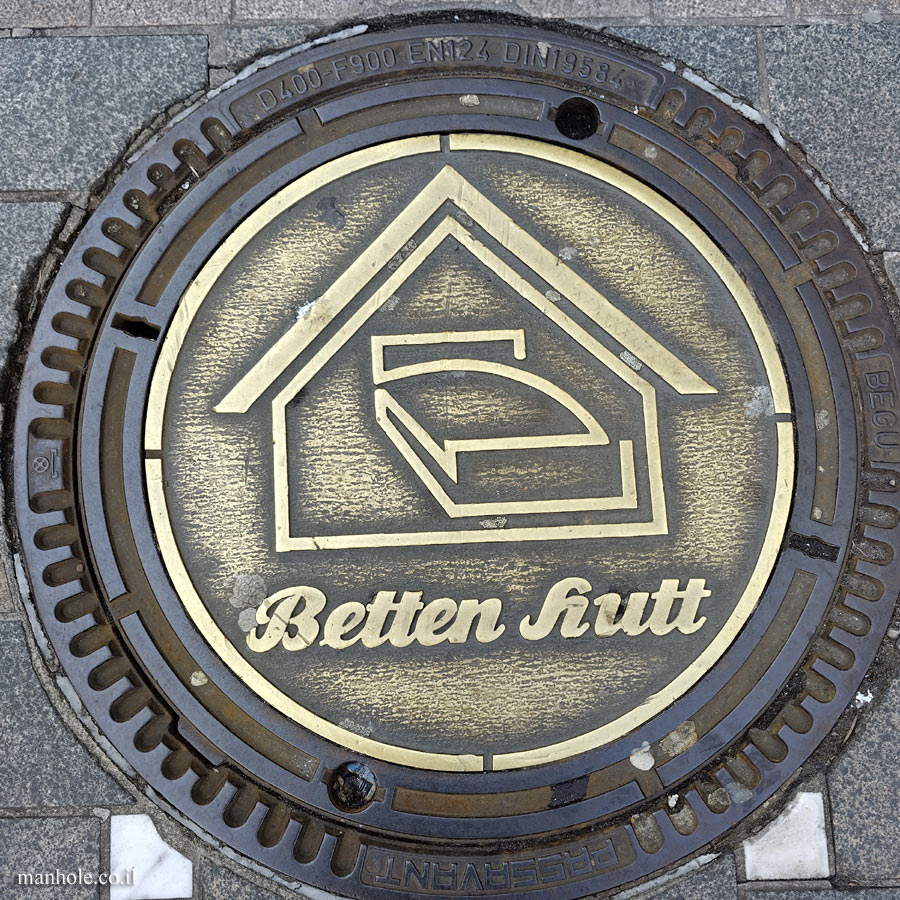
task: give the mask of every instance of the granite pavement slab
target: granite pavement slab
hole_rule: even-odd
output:
[[[102,770],[97,761],[62,722],[37,679],[27,650],[21,624],[0,622],[0,682],[4,687],[0,694],[0,783],[4,786],[0,807],[21,808],[79,806],[105,806],[131,803],[131,797]]]
[[[3,41],[0,62],[0,156],[0,191],[89,189],[124,150],[132,136],[169,105],[207,86],[207,37],[194,35],[108,35],[100,37],[19,38]]]
[[[875,25],[822,25],[765,29],[765,50],[772,120],[794,139],[800,142],[843,200],[849,203],[869,229],[877,249],[900,249],[900,168],[896,163],[900,134],[897,124],[897,106],[900,93],[900,28],[889,24]]]

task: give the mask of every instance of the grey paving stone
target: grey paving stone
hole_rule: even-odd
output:
[[[664,875],[645,883],[640,889],[627,889],[624,893],[632,900],[737,900],[736,870],[733,856],[729,852],[722,855],[698,868],[676,878]],[[591,895],[584,900],[598,900],[598,895]]]
[[[731,0],[725,5],[718,0],[654,0],[654,15],[661,18],[695,18],[699,17],[724,18],[733,18],[782,17],[787,11],[787,0]]]
[[[861,16],[865,21],[878,22],[883,14],[895,14],[900,12],[900,0],[794,0],[794,10],[796,15],[808,19],[813,19],[835,16],[844,16],[848,17]]]
[[[234,21],[297,20],[320,20],[331,23],[371,15],[387,14],[393,11],[396,0],[327,0],[234,0]]]
[[[889,252],[884,254],[884,263],[887,274],[896,292],[900,295],[900,252]]]
[[[0,202],[0,363],[4,358],[18,326],[18,317],[15,304],[20,284],[30,264],[45,251],[52,234],[63,213],[64,204],[52,202]]]
[[[829,890],[821,892],[806,890],[751,891],[744,895],[752,900],[900,900],[900,887],[887,887],[848,891],[840,890]]]
[[[805,147],[811,158],[869,228],[877,248],[900,249],[900,173],[895,162],[900,140],[896,112],[900,80],[897,59],[900,52],[900,28],[889,25],[820,26],[768,28],[764,31],[772,119]]]
[[[852,881],[861,885],[900,881],[900,855],[897,851],[900,840],[900,818],[897,814],[897,773],[900,769],[900,745],[897,741],[897,733],[900,728],[900,679],[893,682],[861,732],[857,735],[829,773],[835,853],[836,873],[839,882]]]
[[[248,26],[227,28],[225,34],[225,49],[226,57],[222,63],[233,68],[239,67],[260,54],[268,53],[303,42],[310,30],[308,26],[294,24],[281,26]]]
[[[669,883],[661,886],[657,892],[647,893],[647,900],[720,900],[734,900],[737,896],[737,889],[734,858],[729,854],[723,854],[718,858],[696,870]]]
[[[0,566],[0,614],[6,615],[14,612],[15,608],[11,593],[11,587],[5,572]]]
[[[99,766],[96,761],[60,720],[36,678],[25,644],[21,625],[12,623],[0,624],[0,683],[4,686],[0,696],[0,783],[5,787],[0,805],[7,807],[106,806],[131,803],[131,799]]]
[[[519,0],[514,5],[520,8],[512,11],[520,11],[536,17],[582,19],[601,17],[615,17],[642,18],[650,15],[652,8],[650,0],[629,0],[625,2],[614,0],[555,0],[549,4],[543,0]]]
[[[346,22],[370,16],[448,9],[449,4],[440,0],[301,0],[235,0],[235,21],[260,22],[267,20],[320,20],[327,23]],[[651,10],[651,0],[556,0],[550,6],[543,0],[469,0],[463,7],[471,9],[483,9],[555,18],[578,18],[603,16],[640,17],[648,15]]]
[[[211,860],[204,860],[201,867],[198,881],[199,887],[194,900],[280,900],[280,895],[267,890],[244,878],[233,873],[228,869],[216,865]]]
[[[67,0],[63,2],[56,0],[0,0],[0,27],[18,28],[23,27],[68,27],[81,26],[90,24],[91,8],[91,0]]]
[[[98,886],[82,884],[51,884],[47,880],[73,875],[77,878],[79,872],[95,877],[99,872],[100,823],[97,818],[21,818],[0,820],[0,845],[2,849],[2,897],[15,899],[36,898],[43,900],[93,900],[99,896]],[[20,875],[34,877],[33,885],[18,883]]]
[[[4,42],[0,60],[0,140],[0,189],[82,189],[91,185],[125,147],[129,136],[167,105],[207,85],[207,38],[203,36],[109,36],[95,37],[29,38]]]
[[[169,0],[93,0],[93,24],[104,26],[190,24],[205,25],[226,23],[230,18],[231,0],[178,0],[177,4]]]
[[[235,73],[231,70],[226,68],[215,68],[211,67],[209,71],[209,85],[211,89],[215,89],[223,84],[233,78]]]
[[[0,614],[5,618],[14,616],[17,612],[13,597],[16,590],[12,562],[5,534],[0,533]],[[0,508],[4,508],[6,489],[0,485]],[[3,413],[10,417],[10,412],[3,410],[0,414],[0,433],[2,433],[3,421]],[[0,274],[4,268],[0,263]],[[4,240],[0,235],[0,241]]]
[[[748,26],[711,26],[687,25],[668,27],[647,26],[606,28],[607,33],[647,47],[663,55],[673,57],[705,75],[709,80],[732,93],[758,103],[759,89],[756,29]]]

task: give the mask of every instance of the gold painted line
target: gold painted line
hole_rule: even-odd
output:
[[[470,442],[446,441],[443,450],[433,441],[409,413],[384,388],[375,391],[376,420],[405,460],[425,484],[450,518],[456,518],[483,515],[517,515],[543,513],[573,512],[633,508],[637,505],[627,493],[628,477],[626,467],[630,462],[620,443],[620,460],[623,466],[622,473],[623,493],[617,496],[537,501],[493,501],[462,504],[454,502],[391,420],[387,413],[397,419],[426,451],[441,465],[447,475],[456,483],[456,462],[454,454],[463,443],[471,443],[473,451],[489,450],[498,445],[507,449],[518,449],[522,444],[521,440],[494,439],[476,440]],[[539,437],[527,440],[525,447],[596,446],[609,444],[609,439],[601,429],[603,441],[598,440],[596,433]]]
[[[756,683],[780,651],[784,643],[783,635],[792,631],[796,625],[812,594],[819,576],[798,567],[794,573],[776,612],[750,656],[732,676],[722,690],[691,717],[695,724],[698,736],[702,737],[718,724],[746,695],[746,685]]]
[[[681,394],[709,394],[717,391],[592,286],[460,176],[460,191],[454,201],[492,235],[502,234],[501,243],[582,311],[600,324],[625,348],[636,356]],[[619,187],[639,200],[650,205],[641,194],[652,196],[640,184],[612,167],[555,145],[539,145],[539,149],[520,139],[488,134],[450,134],[449,139],[451,150],[495,150],[546,159],[586,173]],[[700,232],[703,242],[710,242]],[[704,248],[698,246],[698,250],[706,255]]]
[[[667,529],[667,518],[656,408],[656,393],[653,387],[613,353],[562,311],[542,294],[460,225],[453,235],[483,263],[552,321],[566,334],[582,346],[623,381],[641,395],[644,414],[645,436],[654,530],[650,534],[665,533]]]
[[[145,449],[162,450],[162,426],[165,400],[180,348],[197,312],[218,278],[253,236],[291,206],[322,186],[357,170],[389,160],[439,150],[439,141],[434,135],[401,140],[387,147],[377,146],[328,162],[286,186],[240,224],[219,247],[186,289],[166,334],[154,372],[148,404],[145,431]],[[241,381],[249,389],[257,382],[248,376],[260,369],[260,378],[264,378],[273,359],[280,365],[281,355],[292,357],[301,350],[290,342],[299,340],[296,326],[286,333]],[[240,405],[247,399],[239,396],[232,399]],[[257,395],[245,407],[252,405]]]
[[[290,549],[322,549],[314,538],[290,538],[290,494],[288,475],[286,407],[288,403],[328,361],[342,344],[352,336],[389,298],[415,269],[441,242],[448,232],[447,218],[428,237],[423,240],[380,287],[299,371],[272,401],[274,507],[276,552],[283,552]],[[411,203],[391,225],[396,225],[401,219],[399,241],[404,242],[405,231],[411,234],[416,230],[410,224],[411,218],[406,215],[411,208]],[[262,394],[269,384],[249,384],[255,370],[251,370],[239,383],[235,391],[243,390],[244,385],[255,394]],[[436,179],[420,193],[417,199],[437,208],[433,189]],[[366,264],[367,254],[363,253],[347,270],[356,278],[356,269]],[[401,244],[388,244],[386,253],[382,252],[385,262],[393,257]],[[229,397],[215,409],[219,413]]]
[[[518,139],[482,134],[451,135],[451,148],[476,149],[519,153],[523,155],[544,158],[583,172],[624,191],[652,210],[685,236],[710,265],[735,299],[757,342],[773,391],[776,412],[791,412],[790,398],[777,350],[761,311],[746,284],[718,247],[694,221],[672,204],[654,191],[610,165],[556,145],[538,149]],[[665,378],[652,356],[647,364]],[[632,350],[638,357],[647,362],[644,354]],[[560,268],[558,260],[552,257],[552,266]],[[666,356],[672,356],[668,350],[661,348]],[[595,293],[585,282],[585,287]],[[539,249],[549,253],[538,244]]]
[[[816,456],[816,468],[810,517],[814,521],[829,525],[833,525],[837,501],[839,454],[839,444],[836,403],[831,384],[831,377],[817,331],[806,307],[793,288],[799,302],[783,305],[791,326],[796,335],[809,385],[814,417]]]
[[[226,240],[198,276],[196,282],[200,301],[206,295],[225,267],[249,241],[256,234],[279,214],[315,190],[341,177],[369,166],[413,155],[440,152],[440,142],[436,135],[406,139],[365,149],[323,164],[311,173],[288,185],[244,221]],[[217,412],[245,413],[279,374],[342,309],[347,291],[355,294],[386,265],[396,251],[388,252],[380,254],[365,254],[343,272],[316,303],[309,315],[294,324],[250,370],[216,408]],[[389,249],[396,240],[401,246],[407,242],[417,227],[402,215],[383,232],[381,247]]]
[[[651,496],[651,509],[654,515],[654,524],[660,533],[668,533],[667,511],[666,507],[664,483],[662,476],[661,447],[659,439],[656,393],[651,387],[644,399],[644,411],[646,442],[646,450],[650,475],[649,480]]]
[[[188,288],[182,301],[176,310],[159,353],[154,369],[147,401],[144,435],[145,458],[161,455],[163,450],[162,435],[166,399],[177,360],[178,354],[200,304],[193,303],[192,284]]]
[[[144,604],[141,598],[129,592],[110,599],[109,603],[109,607],[114,617],[118,620],[139,611]]]
[[[797,287],[813,279],[813,273],[811,265],[805,261],[783,271],[782,279],[785,284],[792,287]]]
[[[275,398],[274,404],[280,406],[290,401],[321,369],[334,355],[341,346],[361,328],[370,317],[389,299],[453,230],[450,223],[456,221],[447,217],[429,234],[373,294],[324,345],[284,388]],[[393,243],[379,256],[384,258],[385,263],[395,255],[394,248],[397,243]],[[410,227],[407,219],[400,240],[417,229]],[[355,273],[354,267],[366,257],[365,253],[346,271]],[[215,408],[220,413],[230,398],[226,399]],[[323,298],[331,294],[330,289]],[[253,370],[245,377],[249,378]]]
[[[655,520],[650,522],[601,525],[559,526],[473,530],[469,529],[425,532],[402,532],[382,534],[334,535],[307,538],[290,538],[284,546],[285,550],[305,550],[309,549],[328,550],[377,547],[428,546],[439,544],[492,543],[515,541],[530,541],[569,540],[591,538],[620,538],[666,534],[665,524]]]
[[[647,524],[586,526],[579,530],[556,525],[539,531],[541,538],[522,537],[523,540],[550,539],[576,539],[665,533],[667,519],[657,423],[655,391],[651,385],[478,240],[456,219],[447,215],[363,305],[345,323],[272,401],[275,529],[277,552],[358,547],[436,545],[462,542],[459,530],[404,534],[377,544],[377,535],[290,536],[286,419],[286,405],[390,297],[448,236],[452,236],[480,261],[642,397],[651,499],[652,530],[646,531]],[[461,511],[430,472],[412,451],[404,452],[400,432],[382,415],[380,422],[406,460],[449,516],[500,515],[528,512],[563,512],[571,509],[590,510],[637,508],[637,497],[625,491],[619,498],[593,498],[567,504],[554,501],[532,505],[527,510],[516,504],[468,505]],[[513,529],[488,536],[483,531],[467,531],[466,542],[479,543],[513,540],[509,533],[529,535],[529,529]],[[468,212],[478,214],[471,206]]]
[[[746,623],[756,606],[774,565],[788,521],[794,477],[794,451],[793,426],[789,423],[777,423],[778,445],[778,463],[774,487],[773,510],[760,555],[740,600],[726,623],[706,649],[672,682],[626,714],[594,730],[565,741],[532,750],[494,755],[494,770],[505,770],[552,762],[578,754],[608,742],[635,729],[661,711],[692,687],[719,659]]]
[[[395,789],[391,801],[391,808],[398,812],[423,816],[449,818],[490,818],[522,815],[547,810],[554,798],[551,786],[471,796],[464,795],[469,802],[460,803],[460,795],[405,787],[399,784]]]
[[[478,105],[465,107],[461,105],[459,94],[451,95],[434,95],[403,100],[392,99],[361,110],[334,111],[328,107],[343,104],[340,100],[333,104],[326,104],[317,111],[325,124],[342,119],[355,119],[370,116],[372,110],[390,105],[393,120],[415,118],[424,114],[432,116],[443,114],[461,113],[511,117],[539,121],[543,116],[544,102],[523,98],[511,98],[478,93]]]
[[[715,243],[693,220],[667,200],[648,187],[639,185],[626,191],[649,207],[688,239],[708,262],[734,298],[756,341],[773,395],[775,413],[792,413],[790,395],[778,351],[765,319],[748,286]],[[645,139],[617,125],[609,138],[612,144],[639,156],[641,147],[651,146]],[[617,172],[613,167],[595,160],[586,160],[585,169],[613,186],[622,189],[622,185],[606,171]],[[670,154],[652,144],[659,154],[653,162],[662,171],[673,174],[659,161]],[[567,155],[573,152],[562,148],[554,148],[561,154]],[[683,165],[672,156],[673,165]]]
[[[377,272],[405,246],[412,236],[445,201],[450,200],[474,219],[503,245],[609,333],[616,340],[662,377],[679,393],[715,394],[715,389],[511,219],[461,176],[451,165],[446,165],[384,230],[381,235],[356,258],[315,303],[309,315],[293,326],[263,356],[214,409],[221,413],[244,413],[283,371]],[[628,191],[631,179],[618,172],[622,189]],[[698,239],[710,242],[695,226]],[[631,193],[642,187],[636,181]]]
[[[316,301],[309,314],[293,326],[263,356],[214,409],[219,413],[244,413],[299,354],[368,282],[402,251],[415,233],[452,193],[454,171],[448,165],[438,173],[384,230],[379,237],[354,260]],[[385,282],[290,382],[276,399],[276,404],[295,395],[305,384],[390,296],[444,237],[437,228],[428,238],[422,241]]]
[[[161,460],[147,459],[145,465],[149,503],[157,539],[171,579],[180,599],[193,621],[213,650],[244,683],[273,707],[315,733],[354,752],[370,755],[391,762],[412,767],[450,771],[483,771],[483,758],[476,755],[431,753],[383,743],[351,732],[320,717],[300,705],[266,680],[237,650],[231,642],[221,631],[197,593],[177,546],[168,515]]]
[[[833,524],[837,498],[838,448],[835,400],[823,349],[814,325],[795,287],[813,279],[809,263],[800,263],[785,271],[771,247],[764,243],[746,216],[725,197],[703,197],[704,202],[749,250],[774,288],[797,339],[804,365],[808,373],[816,422],[816,470],[810,519],[825,524]],[[681,183],[691,180],[689,171],[683,162],[633,132],[617,126],[611,138],[611,143],[649,162]],[[654,147],[657,156],[648,161],[642,150],[650,146]],[[765,354],[763,360],[772,383],[772,374]],[[775,413],[791,411],[780,407],[776,401]]]

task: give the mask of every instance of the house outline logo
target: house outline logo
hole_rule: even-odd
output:
[[[309,311],[288,329],[213,408],[217,414],[245,414],[385,267],[391,273],[305,363],[272,400],[274,524],[276,552],[335,549],[642,536],[668,533],[655,386],[597,339],[494,252],[449,211],[428,234],[416,242],[413,237],[448,202],[613,339],[635,360],[654,372],[680,396],[717,394],[716,390],[467,181],[454,167],[448,163],[326,289]],[[641,397],[651,516],[650,520],[542,525],[496,529],[470,528],[407,532],[296,536],[291,534],[287,421],[287,405],[448,237],[454,240]],[[629,476],[629,457],[633,468],[633,448],[620,441],[622,492],[617,498],[590,498],[608,505],[581,508],[636,509],[638,496]],[[441,499],[391,432],[390,401],[376,389],[376,414],[379,424],[439,503]],[[457,343],[464,332],[446,332],[433,335],[406,336],[436,342]],[[497,332],[479,333],[482,340],[518,340],[518,336]],[[564,501],[551,501],[543,511],[569,512]],[[378,371],[373,337],[373,384],[387,373]],[[404,336],[382,335],[383,346]],[[485,515],[486,509],[459,515]]]

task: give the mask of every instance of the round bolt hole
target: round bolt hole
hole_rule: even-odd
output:
[[[557,128],[562,135],[573,140],[583,140],[595,134],[600,126],[601,122],[598,110],[590,101],[580,98],[573,98],[561,104],[556,113],[555,123]]]
[[[329,786],[329,792],[332,802],[339,808],[347,812],[360,812],[370,805],[374,799],[377,787],[377,781],[373,772],[365,764],[358,762],[347,762],[339,766],[332,774]]]

